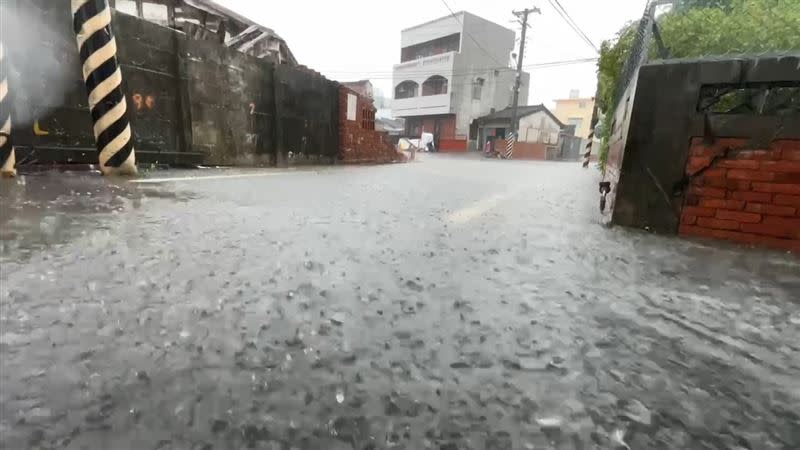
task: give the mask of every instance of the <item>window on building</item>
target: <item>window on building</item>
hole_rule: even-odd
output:
[[[473,81],[472,92],[472,99],[475,100],[481,100],[482,94],[482,88],[485,81],[483,78],[476,78],[474,82]]]
[[[407,47],[401,49],[401,62],[404,62],[453,51],[460,51],[460,33],[456,33],[447,36]]]
[[[162,4],[148,3],[143,3],[143,18],[146,20],[164,25],[168,24],[168,9],[166,5]]]
[[[418,118],[408,118],[405,122],[405,129],[404,131],[407,136],[420,136],[422,129],[422,119]]]
[[[422,96],[438,95],[442,94],[446,94],[448,90],[448,80],[443,77],[438,75],[434,75],[429,78],[423,83],[422,88]]]
[[[347,120],[356,121],[357,115],[357,95],[347,93]]]
[[[579,108],[582,109],[586,108],[587,106],[587,102],[585,101],[579,101]]]
[[[123,12],[127,14],[137,16],[137,10],[136,5],[134,0],[116,0],[114,7],[117,11]]]
[[[582,125],[583,119],[584,118],[568,118],[567,123],[567,125],[574,125],[577,134],[580,130]]]
[[[408,80],[402,82],[396,86],[395,91],[395,99],[401,99],[410,98],[418,96],[418,91],[419,87],[418,83]]]
[[[362,115],[361,128],[368,130],[375,130],[375,114],[373,110],[368,107],[364,107],[362,110]]]

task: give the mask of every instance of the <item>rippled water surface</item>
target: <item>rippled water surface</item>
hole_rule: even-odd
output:
[[[2,183],[0,319],[0,444],[1,448],[134,449],[604,449],[609,448],[800,449],[800,261],[794,256],[715,243],[688,241],[597,225],[596,173],[573,164],[490,161],[425,156],[420,163],[280,172],[258,177],[137,184],[85,174],[44,173]],[[154,173],[159,177],[203,176],[207,171]]]

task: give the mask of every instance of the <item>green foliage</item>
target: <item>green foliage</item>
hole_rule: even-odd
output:
[[[684,11],[693,8],[713,8],[728,9],[731,7],[734,0],[679,0],[674,3],[677,11]]]
[[[776,52],[800,50],[800,3],[796,0],[729,0],[731,4],[728,9],[713,7],[698,7],[667,14],[659,21],[663,39],[670,52],[670,57],[679,58],[712,55]]]
[[[680,58],[732,54],[752,54],[794,52],[800,51],[800,0],[679,0],[672,11],[659,17],[659,25],[663,41],[669,52],[671,58]],[[638,23],[631,23],[622,28],[614,40],[602,42],[598,68],[598,107],[608,118],[613,115],[616,90],[625,62],[630,54]],[[604,126],[600,158],[601,162],[605,160],[611,129]],[[655,55],[655,49],[650,49],[650,54]]]
[[[597,99],[598,105],[601,111],[607,111],[612,106],[615,90],[619,77],[628,58],[636,33],[638,26],[638,21],[629,23],[618,32],[616,38],[612,41],[604,41],[601,45],[600,57],[598,63],[598,89],[600,94]]]
[[[631,51],[639,24],[636,20],[628,24],[619,31],[613,41],[604,41],[601,45],[601,52],[598,64],[598,91],[596,99],[599,110],[605,117],[604,124],[598,136],[601,141],[599,152],[599,159],[600,167],[605,167],[610,139],[613,130],[610,122],[613,118],[614,100],[619,79]]]

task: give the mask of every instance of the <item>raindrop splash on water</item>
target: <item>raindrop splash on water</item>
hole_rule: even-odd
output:
[[[343,390],[341,388],[337,388],[335,397],[338,404],[339,403],[340,404],[344,402],[344,398],[345,399]]]
[[[630,450],[630,448],[628,444],[624,441],[625,431],[624,429],[616,429],[613,433],[612,438],[613,442],[614,442],[620,446],[628,450]]]

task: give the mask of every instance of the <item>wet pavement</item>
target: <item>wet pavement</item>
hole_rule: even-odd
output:
[[[150,173],[150,183],[135,183],[82,174],[43,173],[3,182],[0,200],[0,448],[92,449],[610,449],[795,449],[800,447],[800,257],[702,241],[689,241],[598,225],[595,172],[573,163],[494,161],[423,155],[420,162],[401,165],[307,169],[293,171],[233,170],[166,171]]]

